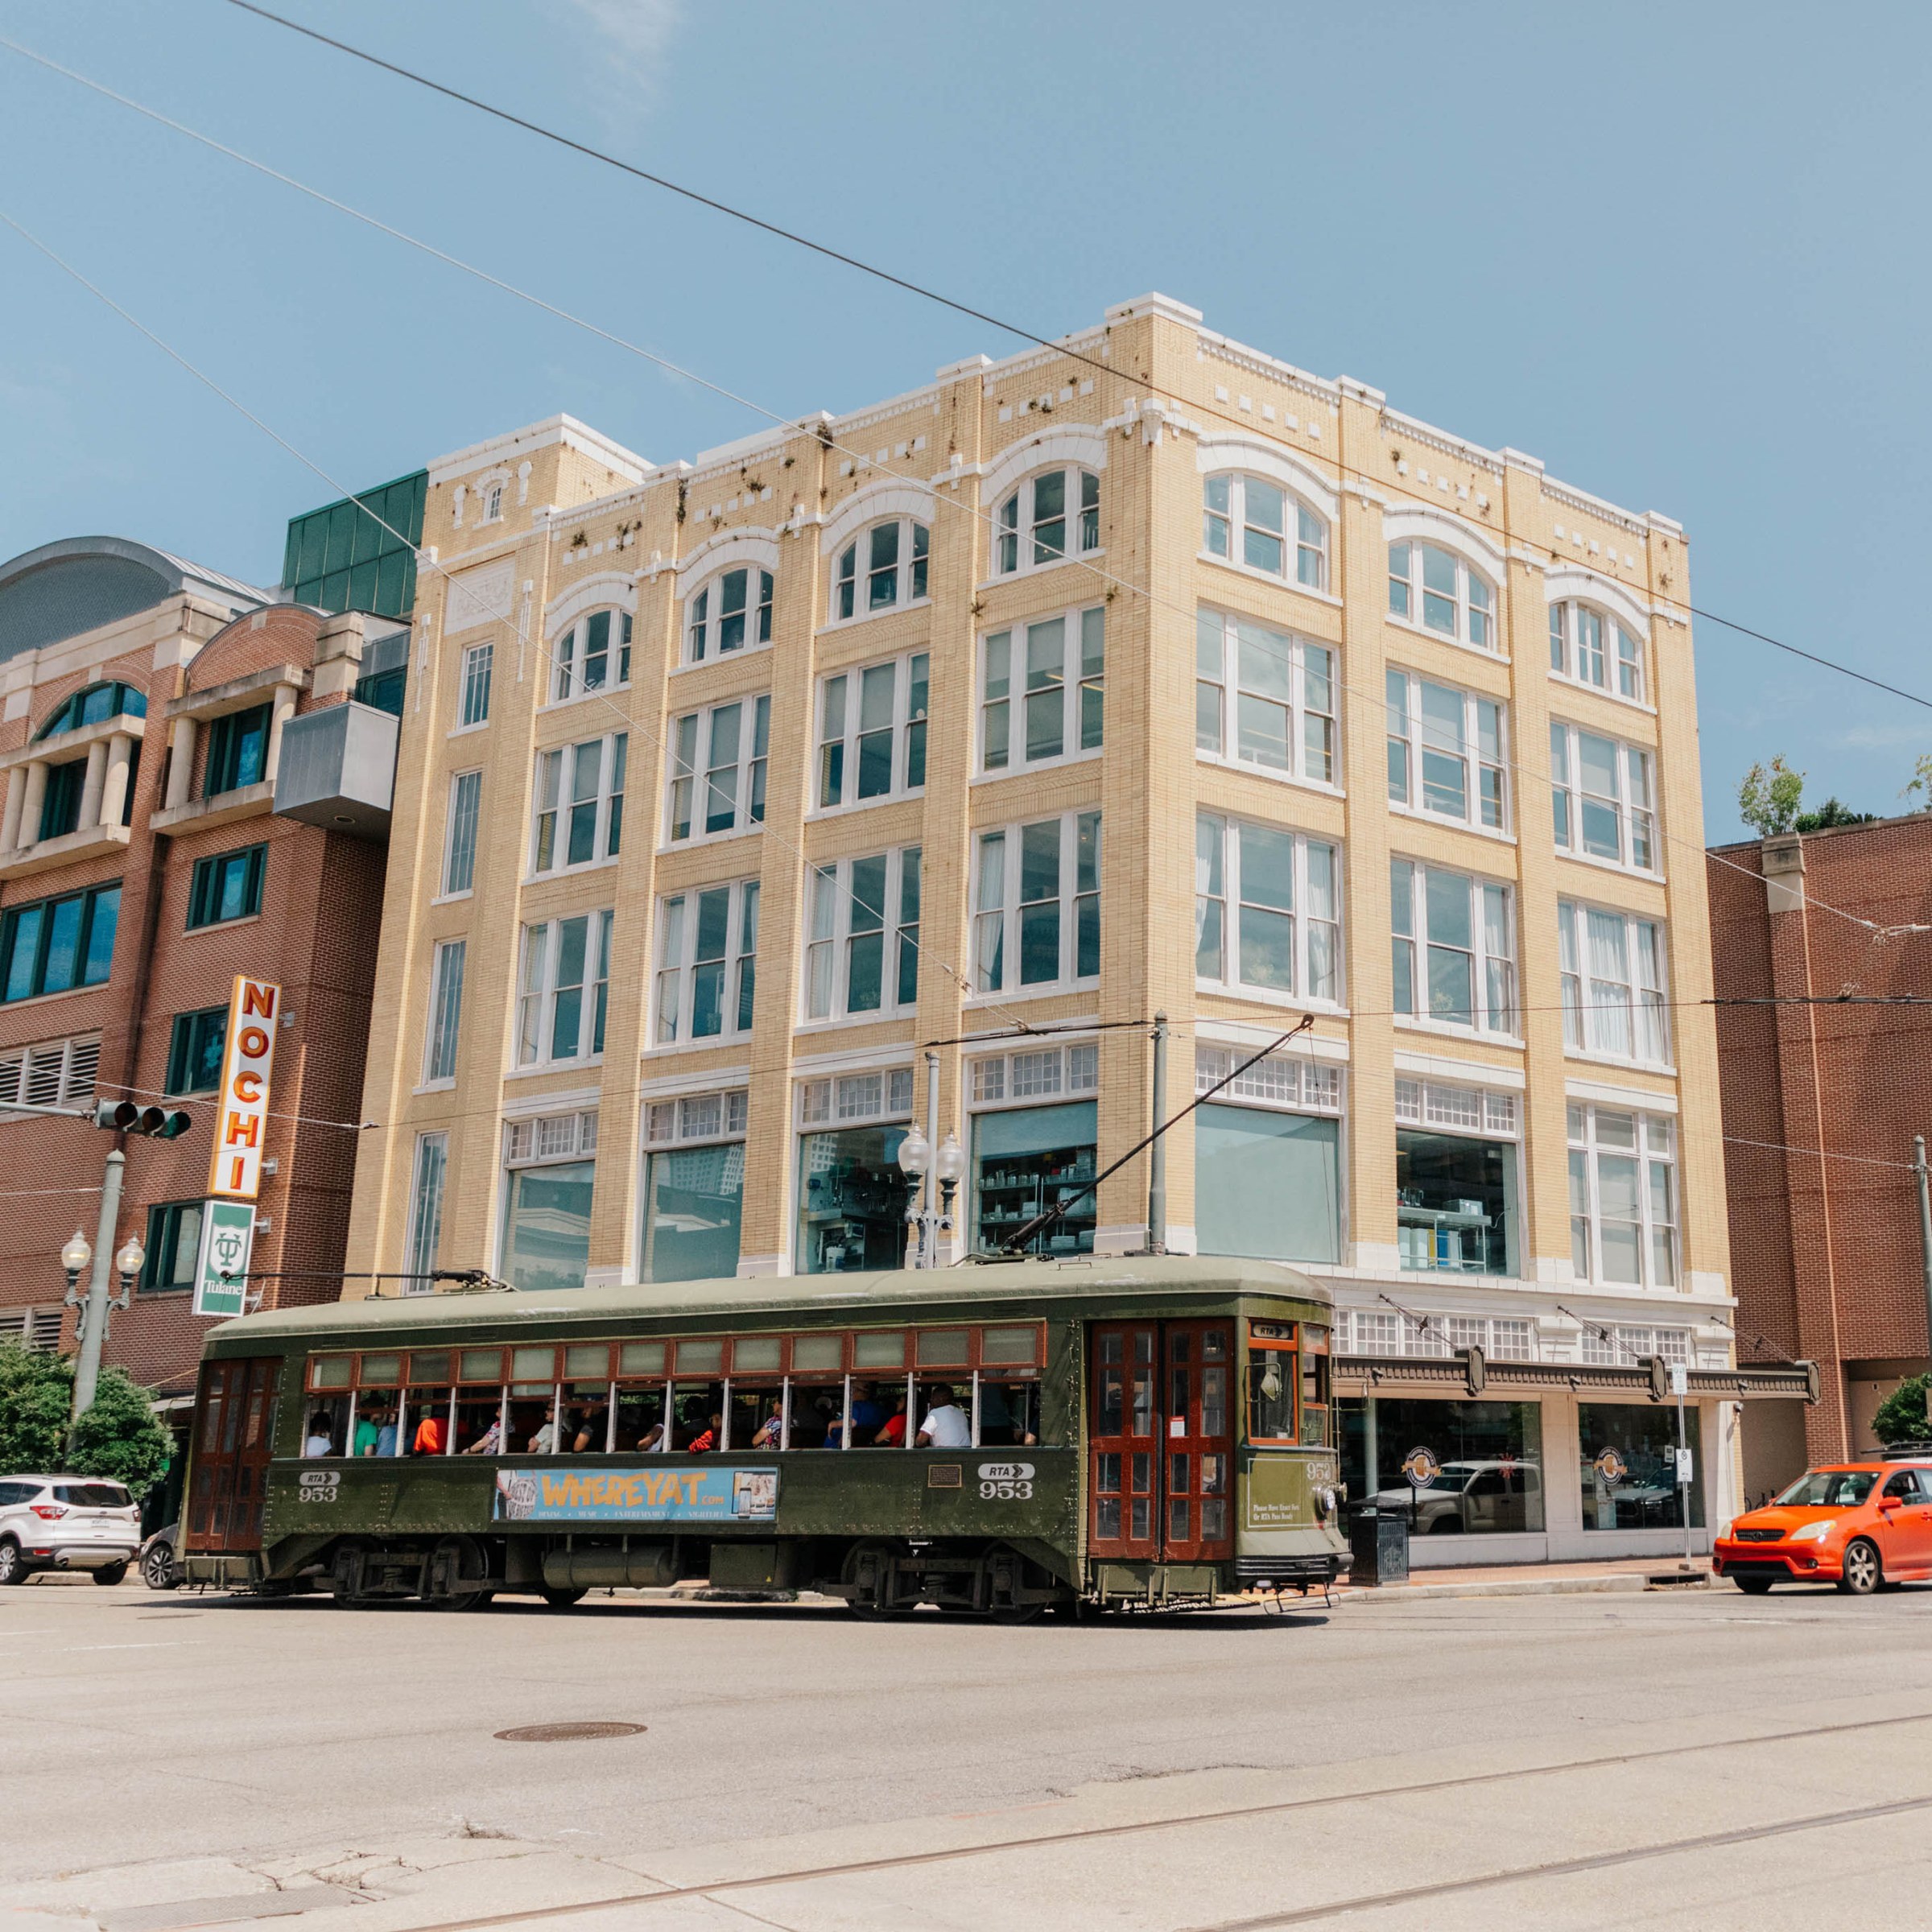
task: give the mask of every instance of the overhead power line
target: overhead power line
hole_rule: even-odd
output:
[[[893,287],[1104,373],[1117,376],[1120,371],[1068,343],[980,308],[663,175],[442,82],[422,72],[246,0],[228,0],[240,10],[608,167]],[[1932,700],[1711,611],[1646,587],[1652,599],[1931,711]],[[1378,489],[1426,502],[1432,499],[1393,479],[1371,474],[1334,457],[1326,457],[1344,474],[1371,482]],[[1253,426],[1242,419],[1196,400],[1188,408],[1245,429]],[[1569,562],[1569,554],[1518,534],[1515,539]]]

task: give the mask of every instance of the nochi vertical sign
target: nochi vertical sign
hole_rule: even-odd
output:
[[[230,1004],[208,1189],[210,1195],[253,1201],[258,1191],[269,1103],[270,1075],[280,1007],[280,986],[237,975]]]

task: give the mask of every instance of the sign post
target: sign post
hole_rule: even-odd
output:
[[[1687,1364],[1674,1361],[1669,1366],[1670,1388],[1676,1400],[1678,1422],[1678,1451],[1675,1472],[1684,1537],[1684,1565],[1687,1569],[1692,1563],[1691,1515],[1691,1485],[1694,1472],[1693,1455],[1686,1442],[1685,1402],[1687,1392]]]

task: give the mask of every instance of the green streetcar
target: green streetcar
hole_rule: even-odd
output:
[[[1055,1608],[1204,1605],[1239,1591],[1323,1588],[1347,1570],[1330,1405],[1330,1297],[1296,1271],[1260,1261],[1137,1257],[873,1274],[739,1279],[531,1293],[489,1290],[280,1310],[226,1322],[209,1333],[201,1371],[181,1546],[187,1579],[278,1592],[321,1587],[349,1604],[416,1596],[446,1608],[480,1608],[499,1593],[572,1604],[588,1589],[700,1580],[729,1591],[822,1591],[872,1615],[929,1605],[1014,1620]]]

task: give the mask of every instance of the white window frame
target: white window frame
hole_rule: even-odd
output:
[[[1343,1069],[1335,1063],[1309,1059],[1289,1053],[1271,1054],[1257,1061],[1229,1081],[1233,1069],[1252,1059],[1252,1049],[1202,1043],[1195,1046],[1195,1096],[1212,1095],[1215,1103],[1251,1104],[1274,1111],[1339,1117],[1344,1113]]]
[[[1339,844],[1289,828],[1203,810],[1196,815],[1196,988],[1245,999],[1340,1009],[1345,986],[1342,955],[1341,854]],[[1245,898],[1241,865],[1245,835],[1249,833],[1288,840],[1292,848],[1290,907],[1270,906]],[[1291,981],[1286,988],[1249,982],[1240,977],[1242,927],[1252,912],[1264,924],[1272,916],[1289,921]],[[1211,919],[1219,925],[1220,974],[1203,972],[1201,954]],[[1315,909],[1315,887],[1325,856],[1329,911],[1318,919]],[[1326,929],[1325,967],[1317,936]]]
[[[1663,921],[1616,908],[1563,898],[1558,902],[1559,969],[1566,1052],[1574,1056],[1668,1070],[1671,1064],[1667,935]],[[1619,923],[1622,977],[1613,980],[1598,975],[1591,951],[1593,920]],[[1616,1042],[1626,1030],[1631,1046],[1626,1051]]]
[[[685,600],[679,660],[686,667],[717,662],[770,646],[775,607],[775,572],[755,561],[729,564],[713,573]],[[745,602],[742,609],[727,613],[721,606],[727,581],[736,574],[745,578]],[[737,642],[728,645],[720,641],[729,617],[742,616],[744,633]]]
[[[1406,1012],[1399,1005],[1400,970],[1395,970],[1391,983],[1396,1025],[1517,1041],[1520,1039],[1516,894],[1509,883],[1397,853],[1391,856],[1392,953],[1398,961],[1407,947],[1412,1005]],[[1432,972],[1430,953],[1435,951],[1468,955],[1472,963],[1472,1015],[1468,1022],[1434,1010],[1430,993]],[[1466,887],[1471,944],[1466,947],[1448,936],[1434,937],[1429,927],[1429,879],[1459,880]],[[1492,944],[1492,927],[1500,922],[1505,951]]]
[[[968,1110],[1058,1104],[1069,1097],[1096,1095],[1099,1089],[1098,1042],[1078,1042],[1026,1049],[1013,1053],[981,1056],[971,1060],[968,1075]]]
[[[860,530],[837,553],[831,574],[829,622],[834,626],[856,622],[930,601],[931,526],[912,517],[879,519]],[[890,564],[875,564],[877,533],[890,530],[897,532],[896,555]],[[888,588],[891,594],[875,601],[880,590]]]
[[[482,729],[489,720],[493,678],[493,640],[466,647],[462,654],[459,687],[458,719],[455,729],[459,732]]]
[[[1661,876],[1661,836],[1657,824],[1657,757],[1654,750],[1553,718],[1550,743],[1553,838],[1558,853],[1579,861],[1656,877]],[[1587,737],[1611,745],[1614,795],[1588,790],[1583,778],[1582,740]],[[1590,808],[1608,811],[1616,832],[1617,851],[1615,856],[1588,851],[1583,847],[1584,811]],[[1637,801],[1640,786],[1645,800]],[[1647,849],[1647,859],[1637,855]]]
[[[770,694],[762,693],[728,700],[674,717],[666,738],[666,793],[662,843],[667,847],[693,845],[745,834],[763,824],[766,809],[764,792],[769,758]],[[735,708],[739,711],[737,749],[733,760],[716,766],[709,763],[718,715]],[[730,773],[733,812],[732,824],[713,831],[704,829],[714,788],[724,773]],[[689,787],[683,797],[687,829],[681,835],[676,832],[682,787]]]
[[[551,644],[551,705],[571,703],[598,692],[624,688],[629,686],[633,620],[630,613],[616,606],[602,606],[580,615]],[[600,650],[592,654],[591,633],[599,617],[607,620]],[[600,665],[592,682],[593,662]]]
[[[910,1119],[913,1110],[913,1067],[905,1065],[799,1080],[796,1088],[797,1126],[803,1133],[833,1132],[848,1125]]]
[[[1647,658],[1649,642],[1608,609],[1587,599],[1567,598],[1552,601],[1548,606],[1551,676],[1647,709],[1652,708],[1648,694]]]
[[[1388,546],[1388,616],[1391,621],[1426,636],[1463,645],[1494,656],[1501,654],[1500,596],[1496,584],[1447,546],[1413,537],[1391,541]],[[1429,564],[1437,559],[1447,561],[1452,572],[1446,591],[1439,571],[1432,576]]]
[[[1045,818],[976,829],[972,849],[973,1000],[1038,997],[1099,983],[1101,894],[1104,862],[1100,811],[1075,809]],[[1059,913],[1058,960],[1061,970],[1052,981],[1022,982],[1020,979],[1023,840],[1027,830],[1056,824],[1059,832],[1055,900],[1026,903],[1057,903]],[[1096,970],[1088,975],[1077,972],[1080,928],[1090,906],[1095,927]],[[1091,828],[1093,851],[1091,886],[1080,886],[1082,831]],[[997,902],[989,902],[989,888],[997,883]],[[1001,841],[997,861],[989,855],[994,840]],[[1001,967],[997,978],[993,970],[996,956]]]
[[[1576,1278],[1604,1286],[1637,1286],[1653,1290],[1675,1290],[1681,1283],[1682,1204],[1675,1122],[1667,1116],[1571,1099],[1567,1110],[1572,1263]],[[1628,1159],[1635,1169],[1636,1219],[1618,1216],[1618,1224],[1636,1229],[1639,1277],[1636,1282],[1608,1277],[1604,1267],[1602,1160]],[[1629,1123],[1633,1137],[1629,1146],[1604,1141],[1600,1129],[1606,1120]]]
[[[982,778],[1003,778],[1021,770],[1038,770],[1098,758],[1104,747],[1105,605],[1086,604],[1022,621],[981,636],[978,653],[977,771]],[[1035,713],[1050,718],[1058,712],[1061,750],[1034,758],[1026,754]],[[1034,633],[1045,633],[1059,625],[1061,651],[1058,677],[1033,670]],[[1004,762],[990,762],[1002,729]],[[993,675],[1002,656],[1007,667],[1003,679]]]
[[[415,1278],[404,1284],[403,1294],[420,1294],[433,1292],[434,1283],[423,1278],[436,1268],[440,1255],[443,1215],[448,1192],[449,1134],[444,1129],[417,1134],[410,1175],[410,1204],[405,1252],[410,1271]],[[433,1157],[435,1166],[433,1185],[426,1195],[427,1170]]]
[[[1069,559],[1100,554],[1099,473],[1077,462],[1046,467],[1029,475],[1001,501],[995,513],[990,549],[993,576],[1001,580],[1059,566]],[[1055,476],[1063,478],[1062,512],[1058,517],[1038,514],[1037,493],[1042,479]],[[1041,554],[1042,533],[1057,522],[1062,523],[1066,548]]]
[[[94,1098],[101,1040],[99,1034],[89,1034],[6,1049],[0,1061],[0,1113],[13,1103],[23,1101],[39,1105],[66,1105]]]
[[[628,758],[628,733],[617,732],[599,737],[540,749],[537,753],[533,786],[529,854],[530,878],[551,877],[615,863],[621,853]],[[572,863],[567,857],[574,830],[587,813],[591,828],[591,857]],[[592,790],[580,797],[583,764],[593,752],[597,761]]]
[[[744,1140],[748,1133],[749,1091],[742,1087],[715,1090],[646,1102],[643,1107],[641,1137],[646,1150],[658,1150]]]
[[[1426,819],[1463,825],[1478,832],[1508,838],[1511,832],[1508,707],[1503,700],[1392,665],[1385,671],[1388,748],[1388,795],[1392,809]],[[1430,801],[1430,770],[1432,758],[1459,763],[1463,768],[1463,811],[1448,812]],[[1425,687],[1446,693],[1459,701],[1459,739],[1447,741],[1440,725],[1424,715]],[[1493,749],[1485,749],[1481,741],[1486,712],[1493,728]]]
[[[1328,593],[1330,532],[1329,520],[1293,489],[1275,480],[1237,469],[1212,472],[1202,477],[1202,559],[1323,596]],[[1269,522],[1271,508],[1263,497],[1250,502],[1250,493],[1258,489],[1282,498],[1280,526]],[[1272,543],[1281,546],[1282,562],[1278,568],[1253,556]]]
[[[467,939],[458,938],[437,943],[434,948],[422,1080],[424,1088],[454,1086],[456,1076],[462,1004],[466,968]]]
[[[917,1007],[920,898],[923,881],[922,848],[917,844],[806,865],[799,1022],[803,1025],[868,1021],[914,1011]],[[881,1002],[877,1007],[855,1009],[850,1005],[852,962],[858,945],[876,935],[879,939]],[[853,877],[859,865],[882,866],[879,904],[862,903]],[[908,970],[912,976],[910,997],[900,997]]]
[[[515,1057],[518,1071],[601,1062],[604,1049],[597,1042],[607,1019],[611,934],[614,910],[604,909],[526,924],[522,929],[517,980]],[[579,994],[577,1052],[552,1056],[560,997],[573,991]],[[579,919],[585,923],[582,979],[559,985],[565,927]]]
[[[762,898],[760,880],[751,877],[706,883],[661,895],[655,907],[650,1040],[654,1048],[710,1045],[749,1036],[755,1012],[758,930]],[[698,959],[700,898],[718,892],[727,895],[724,952]],[[700,972],[709,985],[715,969],[720,1026],[716,1030],[696,1034],[692,1031]]]
[[[469,898],[473,894],[477,841],[481,830],[481,794],[483,774],[481,768],[474,768],[451,775],[446,812],[446,825],[439,899],[447,901]],[[469,838],[465,875],[461,884],[456,883],[456,865],[459,853],[458,835],[463,823],[462,802],[465,786],[470,789],[473,807],[469,819]]]
[[[826,815],[877,805],[923,794],[929,749],[930,652],[922,651],[832,672],[819,679],[815,712],[818,732],[812,816]],[[858,797],[861,741],[883,734],[890,737],[891,785],[884,791]],[[890,691],[890,720],[886,726],[865,727],[865,701],[883,686]],[[834,771],[839,778],[837,798],[828,799]]]
[[[1196,613],[1196,755],[1198,759],[1340,795],[1341,754],[1337,647],[1216,606],[1202,606]],[[1242,699],[1288,712],[1289,763],[1283,766],[1241,752]],[[1260,683],[1241,683],[1244,641],[1261,667],[1278,664],[1286,674],[1287,696]]]

